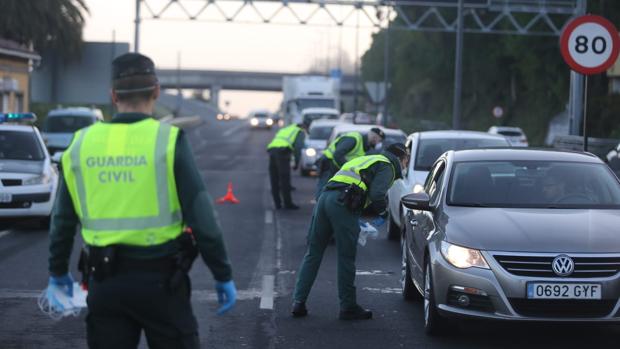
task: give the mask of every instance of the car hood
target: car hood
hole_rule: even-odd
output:
[[[46,133],[42,136],[46,140],[46,144],[48,147],[63,148],[67,148],[70,144],[73,138],[74,133]]]
[[[4,172],[7,173],[22,173],[39,174],[43,173],[44,161],[32,161],[10,160],[0,160],[0,173]]]
[[[522,209],[449,207],[443,220],[444,230],[448,242],[481,250],[525,252],[604,253],[620,253],[620,233],[617,228],[620,224],[620,210],[555,209]]]
[[[317,140],[307,139],[305,143],[306,143],[306,148],[323,149],[325,149],[326,145],[326,141],[324,140]]]

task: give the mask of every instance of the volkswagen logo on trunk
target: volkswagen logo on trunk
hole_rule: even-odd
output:
[[[562,277],[571,275],[574,270],[574,261],[569,256],[565,255],[560,255],[555,257],[552,263],[552,269],[557,275]]]

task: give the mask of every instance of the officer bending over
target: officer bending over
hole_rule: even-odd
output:
[[[324,152],[322,157],[318,161],[319,173],[315,195],[315,199],[318,199],[322,190],[332,176],[348,161],[364,155],[385,139],[385,133],[379,128],[372,128],[367,135],[363,135],[359,132],[355,131],[346,133],[340,136],[330,143]]]
[[[271,142],[267,145],[267,150],[269,154],[269,172],[272,196],[276,209],[281,209],[283,200],[285,209],[297,210],[300,207],[293,203],[291,195],[291,156],[294,155],[295,161],[294,170],[298,169],[301,153],[305,140],[305,134],[309,124],[303,123],[301,124],[292,124],[279,130]]]
[[[406,168],[408,156],[405,146],[400,143],[395,143],[383,150],[381,154],[362,156],[348,162],[332,177],[324,189],[315,208],[309,232],[309,244],[299,271],[294,292],[294,300],[292,313],[294,317],[301,317],[308,314],[305,304],[319,269],[324,251],[331,237],[335,237],[338,259],[338,291],[340,303],[340,320],[372,319],[372,311],[363,308],[357,304],[354,282],[356,269],[355,264],[358,237],[360,232],[359,221],[362,210],[365,206],[381,217],[386,217],[386,194],[395,179],[402,178],[402,168]]]
[[[190,303],[191,288],[187,273],[198,250],[216,280],[216,290],[222,306],[218,313],[228,311],[235,303],[236,291],[220,227],[215,217],[210,198],[194,162],[187,138],[179,128],[155,121],[151,116],[160,91],[153,62],[148,57],[131,52],[113,60],[113,79],[112,98],[119,112],[109,123],[99,123],[77,132],[72,143],[62,157],[62,176],[52,216],[49,267],[51,285],[65,287],[72,293],[73,280],[67,270],[76,230],[79,224],[88,252],[83,258],[82,270],[87,271],[88,291],[87,340],[90,348],[136,348],[143,329],[150,348],[199,348],[198,327]],[[192,229],[193,236],[183,232],[184,224]]]

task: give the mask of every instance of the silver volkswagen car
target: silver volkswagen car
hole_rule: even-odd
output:
[[[430,335],[445,332],[453,322],[449,318],[469,317],[489,319],[531,321],[554,321],[620,322],[620,182],[601,160],[591,154],[541,150],[511,149],[448,151],[435,162],[421,192],[404,195],[406,228],[402,240],[402,293],[406,299],[423,298],[425,327]]]

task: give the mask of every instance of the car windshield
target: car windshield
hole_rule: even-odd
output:
[[[40,161],[44,159],[44,153],[40,143],[34,132],[27,132],[3,130],[0,133],[0,159],[5,160],[27,160]]]
[[[257,113],[253,116],[256,118],[267,118],[269,117],[268,114],[262,113]]]
[[[84,116],[80,116],[62,115],[64,116],[59,116],[47,117],[45,125],[45,131],[49,133],[73,133],[77,131],[82,128],[89,126],[93,123],[93,118]]]
[[[414,170],[419,171],[429,171],[434,162],[445,152],[451,150],[459,150],[483,148],[498,147],[508,147],[509,143],[504,139],[498,138],[494,139],[490,138],[446,138],[444,139],[421,139],[418,146],[415,161]]]
[[[309,134],[309,139],[318,140],[327,140],[331,134],[334,127],[335,126],[314,126],[316,127],[311,127]]]
[[[620,209],[620,184],[617,179],[604,164],[571,162],[533,161],[488,161],[486,162],[466,162],[456,163],[451,178],[448,193],[448,204],[456,206],[532,208],[575,208],[598,209]]]
[[[311,99],[303,98],[297,100],[299,110],[303,110],[309,108],[334,108],[335,106],[335,101],[332,99]]]
[[[521,132],[517,131],[498,131],[498,135],[499,134],[506,136],[513,137],[521,136],[522,134]]]

